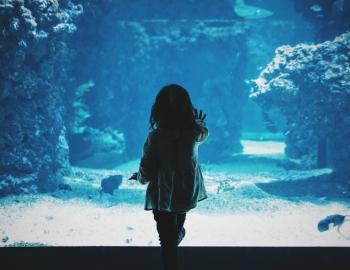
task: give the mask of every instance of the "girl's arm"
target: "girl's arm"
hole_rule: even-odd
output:
[[[199,109],[199,114],[197,109],[194,109],[194,114],[195,120],[199,128],[198,133],[199,133],[196,139],[197,141],[197,142],[201,143],[205,141],[207,138],[209,134],[209,132],[204,121],[207,115],[200,110]]]
[[[205,124],[206,123],[202,120],[196,119],[196,121],[199,127],[199,129],[198,133],[199,133],[197,138],[197,142],[203,143],[201,142],[203,142],[207,139],[209,135],[209,131]]]
[[[143,152],[140,163],[139,170],[137,174],[137,179],[140,183],[145,184],[148,182],[152,181],[155,177],[156,173],[156,151],[153,133],[149,133],[149,134],[144,145]]]

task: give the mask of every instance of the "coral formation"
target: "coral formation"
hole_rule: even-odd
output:
[[[283,46],[276,49],[275,56],[272,62],[267,65],[255,82],[251,96],[267,111],[272,108],[278,108],[286,119],[286,154],[293,159],[298,159],[303,167],[333,167],[339,179],[349,179],[350,171],[348,164],[350,164],[350,146],[348,142],[350,134],[350,33],[345,33],[330,41],[314,45],[300,44],[296,46]]]
[[[66,173],[69,168],[68,159],[68,147],[65,137],[65,128],[62,116],[64,109],[62,102],[62,97],[64,93],[64,83],[69,80],[67,72],[70,56],[70,51],[65,41],[76,28],[72,21],[82,12],[82,6],[73,4],[69,1],[52,1],[36,0],[30,1],[10,0],[0,2],[0,62],[1,66],[0,77],[0,197],[10,193],[48,191],[56,189],[62,175]]]

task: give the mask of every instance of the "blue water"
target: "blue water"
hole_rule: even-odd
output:
[[[283,109],[267,109],[249,97],[256,79],[273,59],[277,48],[284,45],[315,44],[330,40],[349,30],[348,1],[295,0],[171,1],[76,1],[77,8],[70,12],[58,14],[63,22],[59,27],[68,27],[69,36],[63,43],[57,42],[63,52],[48,65],[26,58],[26,72],[33,75],[24,84],[30,89],[35,74],[52,69],[52,78],[62,73],[61,84],[64,93],[57,103],[60,107],[52,117],[63,127],[65,139],[58,143],[68,158],[68,172],[62,178],[63,188],[43,193],[32,190],[0,197],[0,246],[77,245],[158,245],[151,214],[142,211],[146,186],[126,180],[137,169],[148,130],[151,107],[158,92],[165,84],[178,83],[187,89],[195,107],[207,113],[206,121],[210,134],[208,140],[199,148],[199,157],[203,170],[208,196],[189,216],[187,237],[183,245],[237,246],[242,245],[275,246],[301,245],[322,246],[349,246],[349,242],[333,229],[321,234],[316,227],[319,220],[330,214],[350,214],[349,191],[338,178],[332,178],[335,172],[334,164],[328,161],[315,163],[315,155],[322,156],[321,150],[314,154],[311,144],[320,145],[323,141],[311,140],[300,152],[290,150],[300,138],[287,135],[296,130],[307,137],[305,127],[288,122]],[[123,181],[113,194],[101,192],[101,180],[112,175],[121,175]],[[47,57],[40,52],[55,53],[55,48],[44,44],[35,50],[35,57]],[[34,34],[33,43],[56,36],[42,31]],[[43,159],[57,161],[55,151],[40,154]],[[15,34],[22,22],[12,19],[10,27]],[[22,39],[15,59],[20,59],[26,44]],[[202,222],[208,222],[207,229],[214,228],[212,236],[205,232]],[[38,127],[36,137],[51,137],[51,133],[42,135]],[[343,226],[344,235],[350,235],[350,227]],[[25,163],[27,155],[13,157]],[[35,92],[28,100],[42,97]],[[36,115],[41,113],[33,101],[34,110]],[[24,153],[35,151],[35,147],[30,146]],[[349,160],[346,152],[339,160]],[[339,182],[330,186],[326,179]],[[48,85],[37,83],[42,88]],[[9,78],[15,81],[13,73]]]

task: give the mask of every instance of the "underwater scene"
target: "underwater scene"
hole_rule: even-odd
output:
[[[181,246],[350,246],[350,0],[51,0],[0,0],[0,247],[37,246],[159,246],[159,241],[152,212],[144,210],[146,185],[128,180],[133,173],[138,171],[145,141],[148,134],[151,109],[158,92],[163,86],[176,83],[187,89],[194,106],[205,113],[210,136],[199,148],[199,158],[208,197],[188,213],[185,224],[186,234]]]

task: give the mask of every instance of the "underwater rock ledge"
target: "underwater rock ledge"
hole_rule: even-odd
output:
[[[64,174],[69,171],[68,154],[68,148],[65,137],[65,129],[62,117],[63,111],[62,98],[65,90],[64,85],[68,80],[69,55],[70,51],[65,41],[76,29],[73,20],[82,13],[82,6],[74,5],[71,1],[43,0],[28,1],[14,0],[0,1],[0,30],[1,34],[0,45],[0,131],[0,197],[13,193],[48,191],[56,189]]]
[[[272,108],[277,108],[286,117],[286,154],[289,158],[301,160],[300,165],[305,168],[324,167],[331,167],[335,169],[334,178],[339,181],[349,181],[350,175],[350,144],[348,143],[350,135],[350,33],[345,33],[330,41],[313,45],[300,44],[294,47],[288,46],[283,46],[276,49],[274,58],[260,74],[259,78],[255,80],[254,87],[250,96],[261,105],[265,112]]]

